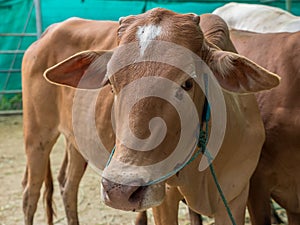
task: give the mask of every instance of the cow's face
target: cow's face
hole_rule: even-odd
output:
[[[153,165],[164,171],[164,166],[158,165],[173,153],[181,138],[184,126],[192,128],[189,124],[182,124],[181,115],[173,104],[179,105],[190,98],[191,103],[195,99],[198,104],[203,105],[204,97],[194,80],[180,68],[193,67],[195,62],[187,53],[173,50],[178,46],[194,53],[200,53],[203,45],[203,35],[199,26],[199,16],[191,14],[180,15],[173,12],[161,9],[156,9],[137,16],[131,16],[120,20],[119,37],[119,44],[122,48],[115,51],[108,65],[108,76],[115,96],[114,115],[116,137],[116,145],[112,160],[105,170],[102,182],[104,199],[107,204],[116,208],[128,210],[140,210],[157,205],[164,199],[165,186],[163,182],[156,184],[148,185],[148,183],[173,170],[168,168],[159,175],[153,169]],[[197,115],[189,115],[198,117],[198,113],[187,108],[186,114],[193,113]],[[120,70],[115,71],[117,64],[122,64]],[[196,131],[192,137],[196,143]],[[171,104],[172,98],[175,103]],[[194,108],[193,104],[188,107]],[[174,164],[173,169],[178,165]],[[203,110],[199,106],[199,111]]]
[[[147,185],[156,178],[157,171],[153,170],[153,164],[162,170],[166,169],[165,173],[161,172],[160,176],[172,173],[181,162],[179,161],[173,165],[173,169],[159,164],[170,157],[182,139],[195,138],[189,142],[197,142],[197,124],[189,124],[192,120],[182,123],[180,112],[170,103],[174,98],[179,105],[190,98],[194,103],[185,108],[185,113],[192,117],[201,118],[202,109],[205,97],[203,93],[190,75],[184,72],[187,67],[194,68],[193,74],[202,76],[196,73],[196,61],[186,52],[190,51],[207,62],[211,60],[213,52],[205,41],[199,25],[200,17],[191,13],[182,15],[162,9],[154,9],[144,14],[121,19],[118,34],[120,49],[114,52],[108,66],[108,74],[115,96],[114,119],[115,119],[116,145],[112,160],[105,170],[102,182],[104,199],[107,204],[116,208],[128,210],[140,210],[159,204],[164,198],[164,182]],[[188,138],[183,126],[187,126],[195,132]],[[180,151],[189,152],[195,145],[183,145],[187,148]],[[175,51],[178,45],[187,51]],[[115,70],[116,64],[122,64],[120,70]],[[196,105],[196,111],[190,110]],[[172,57],[172,63],[164,63],[169,61]],[[168,81],[174,84],[169,86]],[[180,158],[188,156],[183,154]]]
[[[143,14],[121,19],[118,36],[120,48],[109,55],[106,75],[100,70],[95,69],[96,60],[104,52],[82,52],[47,70],[44,76],[53,83],[58,83],[75,87],[84,79],[84,84],[90,85],[94,88],[103,81],[109,82],[114,94],[114,106],[112,112],[113,125],[116,135],[115,142],[115,150],[103,173],[102,185],[103,191],[103,199],[107,205],[124,210],[142,210],[160,204],[165,194],[165,179],[182,164],[183,157],[192,156],[197,138],[197,129],[203,108],[205,96],[193,78],[198,76],[196,68],[199,62],[191,55],[195,55],[206,63],[221,86],[231,92],[246,93],[269,89],[277,85],[279,81],[278,77],[245,58],[236,54],[222,51],[208,42],[203,35],[199,23],[200,17],[193,14],[186,14],[182,15],[163,9],[154,9]],[[90,70],[95,71],[91,77],[85,76]],[[186,118],[191,117],[192,125],[186,120],[182,116]],[[188,140],[185,144],[181,145],[182,138]],[[184,105],[183,109],[178,110],[177,105]],[[72,70],[75,75],[70,77]],[[92,64],[92,70],[87,68]],[[177,156],[173,157],[175,151]],[[171,157],[171,161],[166,160]],[[177,158],[179,162],[173,160]]]

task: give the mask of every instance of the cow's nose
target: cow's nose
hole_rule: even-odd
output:
[[[116,183],[104,178],[102,178],[103,195],[105,203],[110,206],[118,209],[125,210],[131,210],[135,211],[138,207],[139,208],[142,202],[146,187],[142,186],[126,185]]]

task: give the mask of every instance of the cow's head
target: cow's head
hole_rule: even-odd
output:
[[[205,98],[204,94],[193,78],[203,76],[196,71],[198,61],[191,56],[195,55],[208,65],[214,76],[222,88],[230,92],[243,93],[250,93],[268,89],[278,85],[279,81],[277,76],[265,70],[249,60],[237,54],[223,51],[208,41],[204,36],[199,25],[200,17],[193,14],[178,14],[168,10],[157,8],[140,15],[127,17],[120,19],[118,38],[121,47],[110,53],[103,51],[86,51],[75,55],[46,71],[45,77],[52,82],[74,87],[87,88],[98,88],[104,83],[111,86],[114,96],[114,103],[113,114],[116,139],[112,140],[115,144],[115,150],[108,165],[104,170],[102,182],[104,199],[107,205],[124,210],[142,210],[159,204],[164,198],[165,181],[150,183],[157,178],[153,173],[159,173],[166,167],[165,177],[171,174],[170,166],[175,170],[176,162],[168,161],[170,165],[162,165],[158,164],[169,157],[174,151],[181,140],[184,130],[193,129],[197,124],[182,124],[181,113],[201,119]],[[104,55],[107,62],[107,70],[97,68],[97,59]],[[194,105],[179,112],[175,105],[190,101]],[[189,151],[193,152],[195,145],[187,145],[178,150],[182,152]],[[158,171],[152,166],[157,164]],[[188,138],[197,139],[193,136]]]

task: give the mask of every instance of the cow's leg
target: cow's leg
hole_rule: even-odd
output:
[[[191,225],[201,225],[203,224],[201,215],[195,212],[189,208],[189,214]],[[135,221],[135,225],[147,225],[147,211],[145,211],[138,213],[138,214]]]
[[[188,207],[190,222],[191,225],[202,225],[203,223],[201,214],[199,214],[191,209],[191,208],[187,206]],[[183,199],[182,202],[187,205],[185,199]]]
[[[25,171],[22,181],[22,185],[23,189],[25,189],[27,185],[28,181],[28,166],[26,165]]]
[[[180,200],[182,200],[182,196],[178,190],[177,187],[174,187],[166,186],[166,196],[162,204],[156,207],[152,208],[153,212],[154,220],[156,225],[164,225],[168,224],[173,225],[177,225],[178,223],[178,208]]]
[[[45,130],[41,128],[38,130],[36,126],[35,129],[29,129],[24,132],[25,149],[26,153],[27,161],[26,169],[22,184],[24,188],[23,197],[23,205],[24,219],[25,225],[33,225],[33,220],[34,214],[37,208],[37,204],[40,196],[40,190],[42,186],[44,180],[47,179],[46,176],[52,176],[49,174],[50,164],[49,157],[51,150],[57,139],[59,135],[58,131]],[[52,215],[49,222],[48,220],[48,224],[52,224]],[[37,130],[39,132],[32,132]]]
[[[201,225],[203,224],[202,217],[201,215],[195,212],[191,209],[189,207],[189,214],[191,225]]]
[[[240,194],[240,195],[228,203],[228,205],[231,210],[232,215],[237,225],[243,225],[245,222],[245,215],[246,207],[248,196],[249,187],[247,186]],[[232,223],[225,207],[222,201],[220,200],[219,206],[217,211],[215,215],[215,225],[228,225],[232,224]]]
[[[63,161],[57,178],[58,179],[61,195],[63,195],[64,188],[66,180],[66,173],[68,162],[68,148],[66,145],[66,149]]]
[[[250,216],[251,222],[252,225],[271,225],[271,206],[270,201],[271,195],[266,186],[266,185],[262,184],[263,181],[254,175],[251,179],[251,181],[249,193],[248,204],[247,204]]]
[[[68,154],[65,158],[60,171],[59,176],[59,180],[61,188],[61,192],[65,209],[66,215],[67,215],[68,225],[79,225],[77,208],[78,192],[79,184],[82,177],[85,171],[87,164],[85,160],[73,145],[67,141],[67,150]]]
[[[287,214],[288,220],[288,224],[291,225],[300,225],[300,213],[293,213],[287,210],[286,212]]]
[[[145,225],[149,224],[147,222],[147,211],[142,211],[144,212],[139,212],[137,216],[135,221],[135,225]]]

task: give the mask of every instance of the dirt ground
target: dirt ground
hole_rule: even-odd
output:
[[[22,200],[22,180],[26,162],[23,143],[22,120],[22,116],[15,116],[3,117],[0,117],[0,225],[19,225],[23,224]],[[79,218],[82,225],[133,225],[136,213],[116,210],[108,207],[104,205],[100,198],[100,176],[95,173],[91,168],[88,168],[81,182],[79,192]],[[67,221],[65,215],[62,200],[59,191],[58,182],[54,178],[54,199],[57,215],[53,222],[58,225],[67,225]],[[51,154],[51,158],[53,177],[56,178],[63,158],[64,148],[64,141],[61,136]],[[40,225],[46,224],[46,219],[44,211],[43,202],[40,200],[37,211],[35,215],[35,224]],[[179,219],[181,225],[189,225],[188,213],[186,205],[180,204]],[[148,216],[149,225],[154,225],[153,218],[150,210]],[[204,224],[213,224],[213,221],[204,217]],[[249,220],[247,217],[247,225]],[[280,211],[281,214],[285,212]]]
[[[22,198],[22,180],[26,162],[23,143],[22,120],[22,116],[11,116],[7,117],[0,117],[0,225],[23,225]],[[100,177],[90,168],[88,168],[82,180],[79,191],[79,218],[82,225],[129,225],[134,224],[136,213],[119,211],[108,207],[104,205],[100,198]],[[51,154],[51,158],[53,177],[57,177],[63,156],[64,150],[64,139],[60,137]],[[58,225],[67,225],[67,221],[65,215],[62,200],[59,191],[58,182],[54,178],[54,200],[56,208],[57,216],[54,221]],[[35,217],[35,224],[40,225],[46,224],[46,219],[44,211],[43,202],[40,200]],[[180,211],[180,224],[189,225],[187,210],[185,206],[181,204]],[[150,211],[148,217],[150,221],[150,225],[155,223]]]

